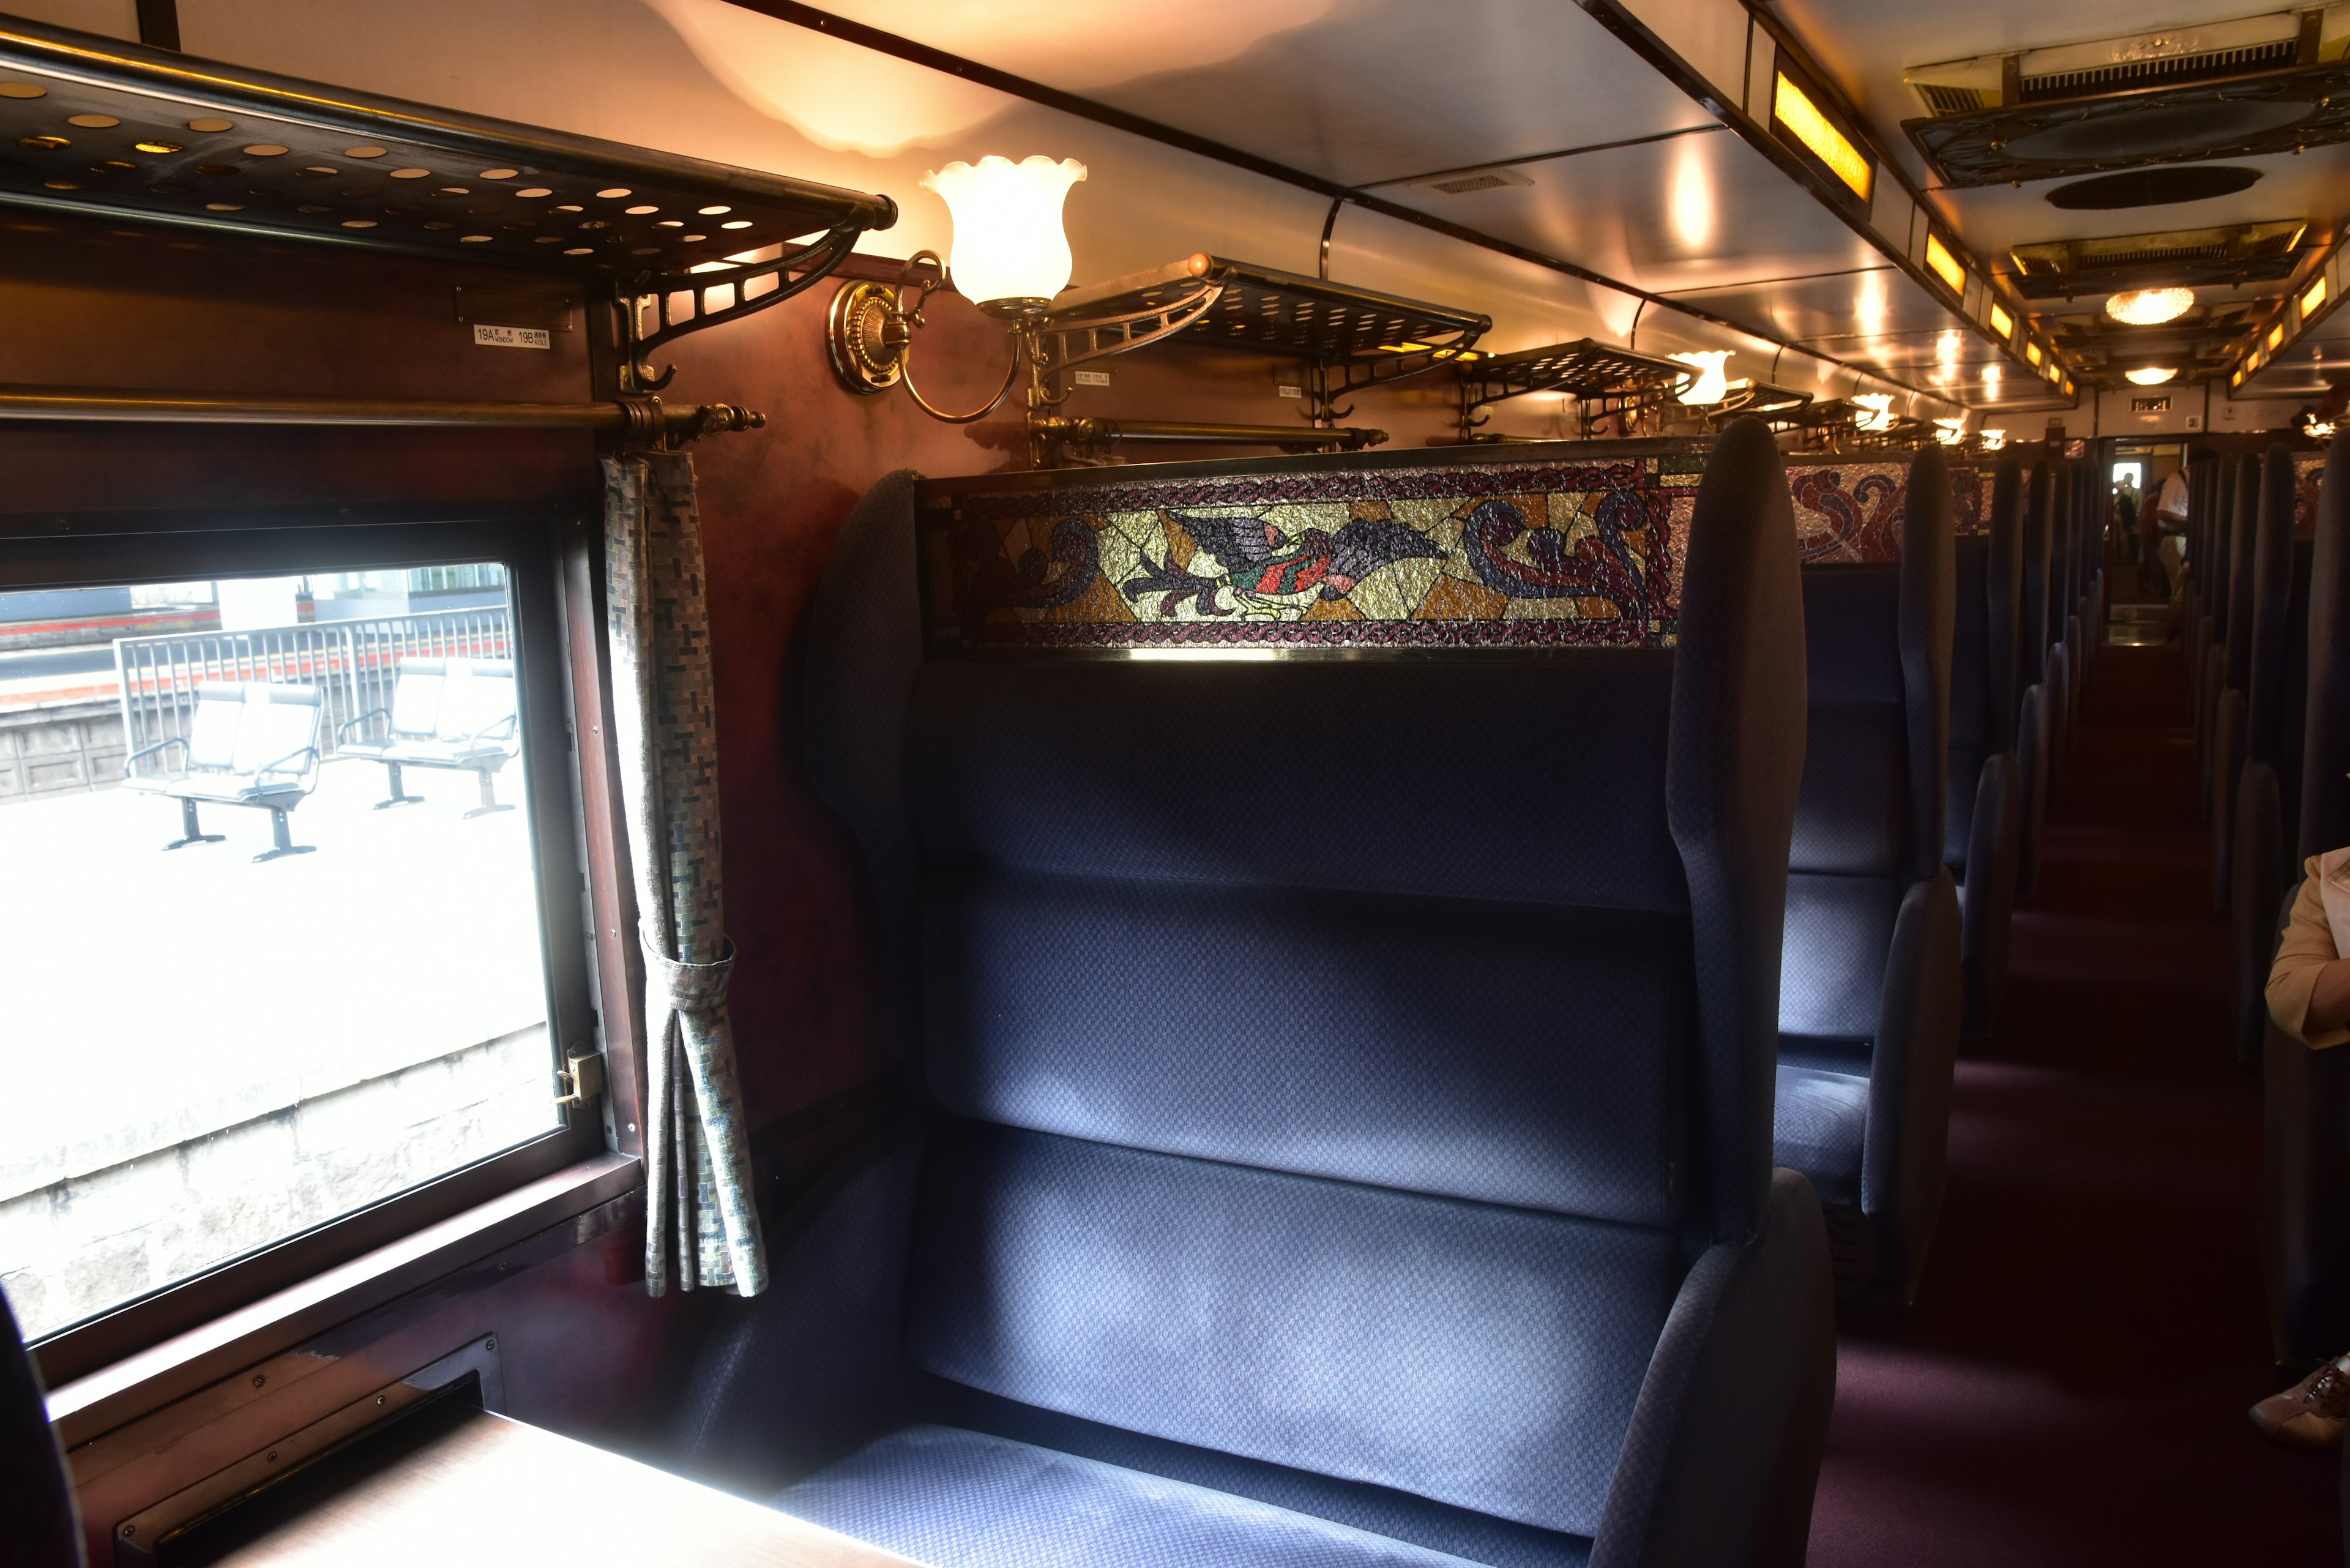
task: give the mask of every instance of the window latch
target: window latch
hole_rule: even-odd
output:
[[[567,1065],[557,1072],[558,1087],[563,1091],[556,1103],[559,1108],[584,1105],[602,1096],[607,1087],[606,1064],[604,1054],[575,1046],[567,1058]]]

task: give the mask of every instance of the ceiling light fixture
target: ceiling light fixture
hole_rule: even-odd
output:
[[[1960,444],[1964,439],[1965,416],[1957,417],[1934,420],[1937,440],[1941,445],[1953,446]]]
[[[2184,287],[2166,287],[2129,291],[2111,296],[2106,303],[2106,312],[2115,319],[2126,325],[2140,326],[2158,325],[2174,320],[2194,306],[2195,301],[2193,290]]]
[[[1717,404],[1727,395],[1728,384],[1724,368],[1731,352],[1727,350],[1677,352],[1669,357],[1692,367],[1697,372],[1695,379],[1678,395],[1682,404],[1695,406]]]
[[[2271,328],[2265,339],[2267,349],[2272,354],[2282,347],[2286,329],[2281,321]]]
[[[2304,323],[2323,306],[2329,296],[2328,280],[2322,275],[2314,280],[2300,298],[2301,314]]]
[[[1874,164],[1816,106],[1799,86],[1783,72],[1777,74],[1772,109],[1773,118],[1862,201],[1868,201],[1873,192]]]
[[[1965,269],[1939,237],[1929,233],[1925,252],[1925,264],[1954,295],[1964,296],[1967,276]]]
[[[2012,337],[2014,325],[2013,319],[2010,313],[1997,303],[1991,303],[1989,312],[1989,324],[1994,335],[2003,340]]]
[[[2133,384],[2142,386],[2153,386],[2168,383],[2175,378],[2177,371],[2175,368],[2163,368],[2149,367],[2128,370],[2126,378]]]
[[[1891,428],[1895,418],[1890,410],[1892,397],[1888,394],[1856,394],[1849,400],[1868,411],[1855,418],[1855,429],[1863,431],[1882,431]]]
[[[2003,448],[2005,438],[2004,429],[1995,428],[1986,428],[1980,432],[1983,451],[1998,451]]]

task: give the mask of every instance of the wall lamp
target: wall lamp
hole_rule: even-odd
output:
[[[835,296],[828,317],[827,339],[834,369],[845,385],[860,393],[879,393],[901,384],[925,414],[949,423],[971,423],[995,410],[1011,392],[1024,358],[1032,366],[1040,360],[1035,337],[1053,298],[1070,282],[1074,263],[1062,219],[1068,189],[1087,175],[1083,163],[1037,155],[1015,163],[1002,156],[983,156],[976,165],[957,161],[925,175],[920,184],[937,192],[949,206],[953,229],[950,258],[924,249],[909,257],[893,286],[863,280],[847,285]],[[924,398],[912,380],[910,364],[915,331],[924,325],[920,309],[930,295],[951,278],[956,289],[986,314],[1006,322],[1013,353],[1003,383],[984,406],[965,414],[941,410]],[[936,281],[917,281],[913,274],[926,261],[941,269]]]

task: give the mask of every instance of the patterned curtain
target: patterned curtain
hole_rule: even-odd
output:
[[[605,459],[608,640],[612,656],[614,722],[645,963],[647,1241],[647,1290],[661,1295],[673,1276],[681,1288],[732,1285],[746,1297],[767,1284],[764,1250],[752,1189],[737,1074],[724,995],[734,956],[723,924],[716,732],[702,558],[691,460],[684,453],[655,452]]]

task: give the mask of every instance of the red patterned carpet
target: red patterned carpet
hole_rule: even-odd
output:
[[[1934,1250],[1915,1309],[1846,1309],[1836,1405],[1809,1558],[1817,1568],[2189,1563],[2341,1564],[2336,1468],[2331,1461],[2272,1449],[2244,1424],[2245,1407],[2288,1380],[2270,1365],[2253,1230],[2260,1161],[2259,1078],[2228,1059],[2225,933],[2207,907],[2208,829],[2199,821],[2188,702],[2177,649],[2105,648],[2050,829],[2038,898],[2015,921],[2013,978],[1997,1033],[1959,1063],[1949,1189]]]

